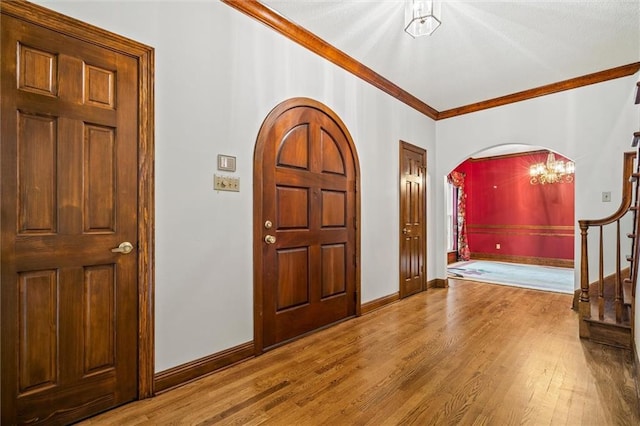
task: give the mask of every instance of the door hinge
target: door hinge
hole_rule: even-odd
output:
[[[354,227],[357,231],[358,227],[358,221],[356,217],[354,217]]]

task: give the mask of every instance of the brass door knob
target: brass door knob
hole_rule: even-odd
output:
[[[126,254],[130,253],[133,249],[133,245],[129,242],[123,242],[116,248],[111,249],[112,252],[117,253]]]
[[[268,244],[274,244],[276,241],[276,237],[271,235],[266,235],[264,239],[264,241]]]
[[[406,228],[403,228],[402,232],[404,233],[402,234],[406,234],[405,235],[410,233],[410,230]]]

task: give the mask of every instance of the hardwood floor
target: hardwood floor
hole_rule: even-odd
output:
[[[84,425],[204,425],[215,424],[336,425],[456,424],[469,425],[636,425],[640,423],[631,352],[582,341],[578,337],[577,314],[570,309],[573,296],[451,279],[449,289],[432,289],[317,333],[152,399],[136,402],[85,421]]]

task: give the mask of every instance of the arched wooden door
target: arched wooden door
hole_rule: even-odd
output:
[[[254,255],[255,345],[257,353],[311,331],[356,315],[359,308],[358,292],[359,284],[359,221],[358,164],[356,151],[348,131],[340,119],[330,109],[318,102],[304,98],[294,98],[279,104],[265,119],[258,136],[254,159]]]

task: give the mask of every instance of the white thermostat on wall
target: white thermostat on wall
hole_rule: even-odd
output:
[[[225,155],[219,154],[217,158],[217,166],[218,170],[222,171],[235,172],[236,168],[236,157],[232,156]]]

